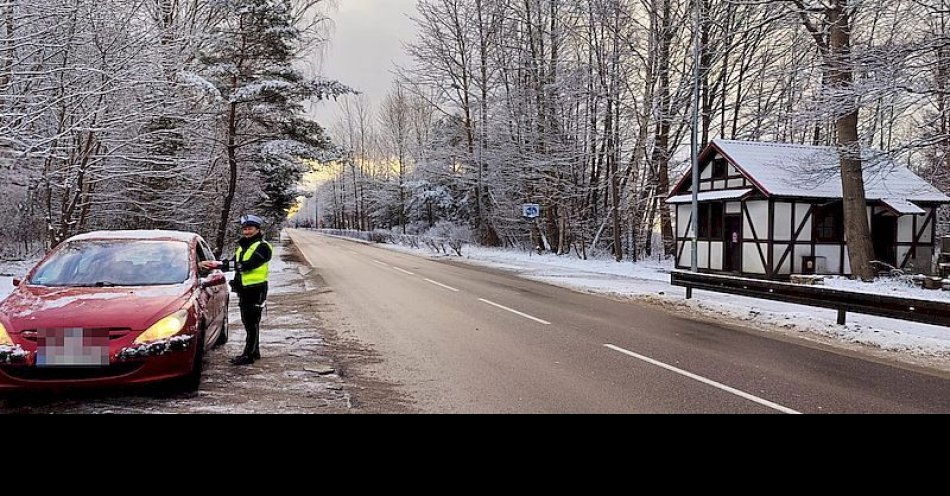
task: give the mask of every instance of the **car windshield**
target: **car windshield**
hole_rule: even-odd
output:
[[[59,249],[39,267],[30,280],[30,284],[42,286],[67,287],[156,286],[182,283],[190,277],[190,266],[189,247],[187,243],[176,241],[106,240],[88,240],[69,243]]]

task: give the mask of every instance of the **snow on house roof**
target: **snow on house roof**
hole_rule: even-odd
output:
[[[157,230],[118,230],[116,231],[97,231],[79,235],[72,237],[67,241],[99,240],[100,239],[123,239],[146,240],[171,240],[189,242],[198,236],[198,234],[179,231]]]
[[[751,193],[753,189],[734,189],[730,190],[725,190],[701,192],[698,195],[698,201],[707,201],[726,200],[739,199]],[[692,193],[675,196],[670,198],[665,203],[672,204],[677,204],[690,203],[692,200]]]
[[[902,199],[886,199],[882,199],[882,203],[896,213],[902,215],[921,215],[926,213],[924,210],[910,202]]]
[[[712,144],[770,195],[783,196],[830,198],[842,198],[839,157],[835,147],[800,145],[781,143],[739,141],[716,139]],[[921,202],[935,202],[950,203],[950,198],[906,167],[896,163],[884,153],[865,150],[863,160],[866,195],[868,200],[894,199]]]

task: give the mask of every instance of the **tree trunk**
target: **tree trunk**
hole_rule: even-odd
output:
[[[623,258],[623,251],[620,214],[619,210],[620,204],[620,191],[618,173],[620,165],[619,160],[619,149],[620,145],[617,141],[618,134],[616,130],[619,126],[619,112],[615,115],[615,105],[619,107],[618,96],[619,63],[620,27],[620,7],[616,1],[613,6],[614,12],[610,83],[609,91],[610,95],[608,102],[607,109],[609,124],[605,130],[608,135],[608,160],[610,171],[611,208],[613,212],[613,227],[614,253],[616,261],[621,262]]]
[[[229,168],[229,176],[228,189],[226,193],[224,205],[222,207],[220,220],[217,233],[215,253],[219,259],[222,255],[224,250],[225,238],[236,188],[238,170],[238,166],[236,158],[236,133],[237,135],[236,116],[237,112],[236,103],[230,103],[228,114],[227,144],[226,149]]]
[[[654,160],[657,165],[657,191],[650,202],[660,202],[662,197],[670,191],[669,170],[669,164],[670,156],[669,147],[671,111],[670,102],[670,54],[673,37],[670,2],[664,0],[659,37],[659,52],[658,59],[660,111],[661,115],[658,122],[654,153]],[[673,234],[672,221],[669,209],[663,204],[657,203],[655,208],[660,209],[661,231],[665,254],[670,255],[675,254],[675,240]],[[646,242],[651,244],[653,225],[646,226],[649,232]]]
[[[867,213],[867,207],[862,169],[861,147],[858,134],[858,108],[853,86],[853,63],[850,57],[850,20],[846,12],[848,0],[836,0],[834,6],[826,12],[830,26],[828,58],[829,82],[834,92],[843,95],[844,112],[836,118],[836,130],[840,160],[845,230],[852,274],[866,281],[874,279],[874,271],[870,263],[873,256],[873,252]]]

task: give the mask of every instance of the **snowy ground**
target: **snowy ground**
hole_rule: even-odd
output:
[[[662,306],[672,311],[698,317],[730,322],[757,329],[795,335],[808,339],[865,351],[881,351],[887,357],[950,370],[950,329],[942,327],[872,316],[849,313],[847,326],[836,325],[837,311],[772,301],[696,290],[694,299],[685,301],[685,289],[670,285],[671,262],[618,263],[609,259],[581,260],[574,256],[539,255],[531,253],[466,245],[461,259],[468,263],[512,271],[523,277],[585,292],[606,294],[643,301]],[[831,287],[902,295],[912,297],[950,300],[950,292],[926,290],[907,286],[899,281],[879,281],[871,285],[834,277],[826,284]],[[434,258],[445,258],[445,255],[434,255],[429,249],[386,244],[379,247]]]
[[[30,260],[26,261],[0,261],[0,300],[6,297],[14,288],[12,281],[14,277],[22,277],[35,265],[38,260]]]
[[[236,299],[233,294],[229,310],[231,338],[226,346],[210,351],[205,359],[203,381],[198,393],[170,394],[147,388],[137,388],[50,395],[19,396],[0,400],[0,413],[67,412],[98,413],[122,412],[217,413],[314,413],[351,411],[353,402],[342,378],[341,366],[330,352],[326,338],[334,332],[320,319],[320,288],[316,286],[308,268],[298,263],[290,252],[275,243],[275,257],[271,264],[271,291],[262,327],[261,346],[262,360],[249,367],[234,367],[227,360],[243,350],[244,336]]]
[[[950,291],[934,290],[925,289],[915,285],[907,279],[881,278],[871,283],[867,283],[842,277],[826,278],[825,286],[836,289],[913,298],[950,302]]]

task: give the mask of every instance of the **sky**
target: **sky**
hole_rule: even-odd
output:
[[[334,25],[329,48],[322,56],[322,75],[327,78],[335,79],[364,93],[371,106],[380,101],[390,89],[393,79],[392,71],[395,65],[408,65],[408,59],[404,54],[403,43],[413,39],[415,27],[409,16],[415,11],[416,0],[337,0],[338,7],[329,13]],[[329,128],[338,111],[338,105],[331,101],[318,103],[313,111],[315,117],[325,128]]]

